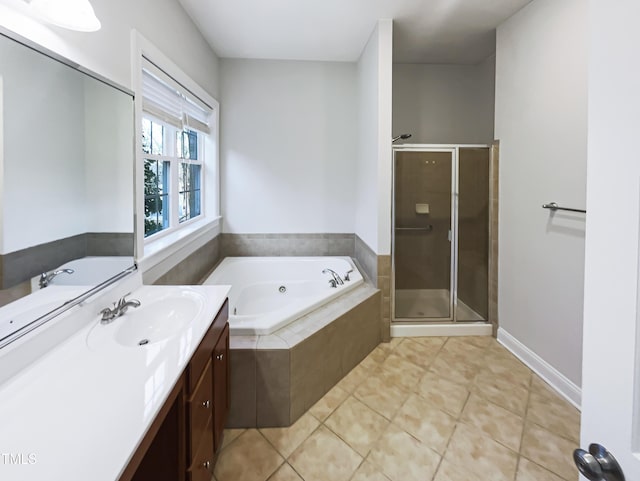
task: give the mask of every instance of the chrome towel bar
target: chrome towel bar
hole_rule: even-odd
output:
[[[549,209],[553,211],[557,211],[558,210],[575,212],[586,213],[586,210],[578,209],[563,207],[559,206],[556,202],[552,202],[550,203],[541,205],[543,209]]]
[[[430,225],[426,227],[396,227],[395,230],[400,231],[429,231],[433,230],[433,227],[434,226]]]

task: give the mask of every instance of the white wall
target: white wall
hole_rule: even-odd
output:
[[[77,206],[86,209],[86,232],[133,232],[134,225],[132,215],[134,211],[132,154],[134,150],[134,139],[131,133],[134,107],[132,98],[90,78],[84,78],[84,136],[85,150],[84,154],[86,195],[84,202]]]
[[[392,175],[391,126],[392,102],[392,20],[380,20],[363,51],[357,65],[358,125],[357,143],[358,141],[355,216],[355,233],[376,253],[386,255],[390,254],[391,237],[391,179]]]
[[[412,137],[407,143],[490,143],[493,139],[494,119],[495,55],[486,60],[476,65],[394,64],[393,69],[393,134],[411,133]]]
[[[497,31],[495,136],[500,140],[499,319],[501,328],[539,356],[573,384],[580,386],[581,380],[585,214],[553,214],[541,208],[541,204],[553,201],[569,207],[585,208],[587,135],[587,3],[582,0],[535,0],[500,26]]]
[[[222,212],[225,233],[353,233],[354,218],[356,138],[356,65],[351,63],[222,59],[221,64],[221,146]]]
[[[213,96],[218,97],[218,59],[182,8],[177,0],[91,0],[95,11],[102,24],[102,29],[93,33],[82,33],[42,24],[16,11],[25,11],[28,7],[23,0],[0,0],[0,26],[7,28],[124,86],[131,87],[131,29],[137,30],[177,64],[185,72]]]
[[[16,43],[0,38],[1,71],[5,73],[3,80],[3,101],[4,147],[0,155],[2,159],[0,182],[2,193],[2,253],[12,252],[46,242],[86,232],[85,228],[86,214],[83,206],[86,194],[84,178],[84,113],[83,76],[61,64],[52,61]],[[48,108],[41,108],[44,102]]]

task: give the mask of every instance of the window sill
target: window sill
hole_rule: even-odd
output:
[[[138,265],[144,277],[146,283],[152,283],[182,260],[193,253],[207,242],[214,238],[221,232],[220,223],[221,217],[214,217],[200,220],[171,233],[149,242],[145,243],[143,256],[138,259]]]

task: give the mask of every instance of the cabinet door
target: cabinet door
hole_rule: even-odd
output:
[[[226,421],[229,409],[229,388],[228,384],[230,379],[229,370],[230,364],[228,359],[229,347],[229,329],[227,323],[213,351],[213,361],[214,391],[213,395],[214,403],[214,446],[216,453],[219,449],[222,442],[222,436]]]

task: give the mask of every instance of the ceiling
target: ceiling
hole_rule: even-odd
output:
[[[495,50],[495,28],[532,0],[232,0],[179,0],[213,49],[220,57],[268,59],[341,61],[354,61],[358,59],[378,19],[389,18],[394,19],[394,63],[445,63],[474,64],[488,58]]]

